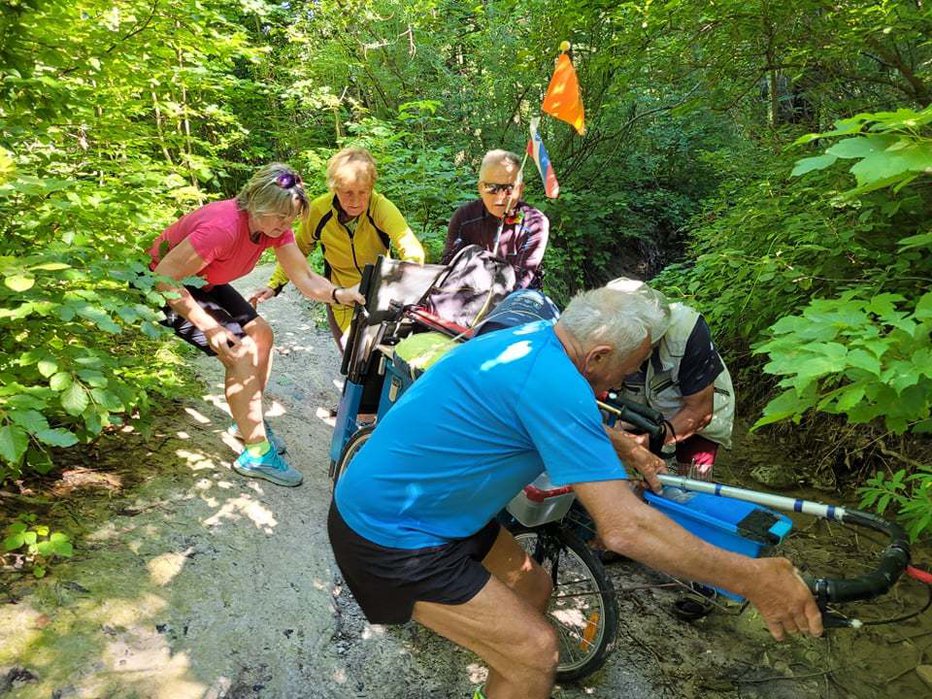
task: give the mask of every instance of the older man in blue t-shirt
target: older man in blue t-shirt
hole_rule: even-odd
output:
[[[467,342],[440,359],[391,409],[338,481],[328,523],[331,544],[344,578],[371,623],[402,623],[412,618],[481,656],[490,666],[485,697],[549,697],[558,657],[557,638],[543,615],[551,590],[550,578],[493,518],[521,488],[545,470],[555,485],[572,485],[581,502],[592,515],[603,543],[613,550],[671,574],[732,590],[755,603],[778,641],[787,633],[821,633],[821,616],[809,591],[786,559],[751,559],[725,551],[699,540],[638,499],[627,484],[626,465],[640,471],[655,488],[662,463],[622,431],[603,428],[594,395],[611,388],[636,369],[649,354],[653,306],[608,288],[577,295],[555,325],[543,322],[499,330]]]

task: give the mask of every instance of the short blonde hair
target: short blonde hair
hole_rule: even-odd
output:
[[[239,209],[256,215],[271,214],[292,217],[305,217],[309,209],[309,203],[300,175],[291,167],[282,163],[272,163],[265,166],[255,173],[237,195],[236,202]]]
[[[340,150],[329,160],[327,168],[327,186],[332,191],[338,189],[342,184],[360,182],[373,189],[377,179],[377,173],[376,164],[371,154],[366,149],[358,147],[351,147]]]

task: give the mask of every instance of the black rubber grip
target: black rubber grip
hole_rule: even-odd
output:
[[[348,376],[351,381],[358,382],[359,378],[360,363],[358,361],[356,367],[350,367],[350,363],[356,351],[356,344],[360,337],[367,318],[367,308],[370,301],[369,292],[371,285],[371,280],[376,266],[371,264],[365,266],[362,272],[358,290],[360,294],[366,298],[366,306],[355,305],[346,347],[342,359],[340,371],[342,375]],[[353,376],[349,376],[352,370]]]
[[[871,599],[889,591],[903,573],[910,560],[910,553],[908,540],[904,531],[899,525],[869,513],[853,510],[846,510],[843,522],[876,530],[889,535],[890,543],[881,554],[878,566],[872,571],[856,578],[805,578],[807,584],[820,605]]]
[[[606,398],[605,403],[615,408],[620,412],[619,419],[631,425],[649,435],[651,444],[651,450],[657,453],[662,445],[666,435],[664,427],[664,417],[660,412],[611,391]]]

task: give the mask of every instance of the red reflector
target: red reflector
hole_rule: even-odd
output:
[[[534,502],[542,502],[546,499],[566,494],[572,492],[572,487],[568,485],[544,490],[540,489],[533,485],[527,485],[524,489],[524,493],[528,499]]]

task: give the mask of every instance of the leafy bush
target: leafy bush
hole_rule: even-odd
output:
[[[861,115],[837,122],[834,131],[808,136],[799,142],[844,137],[821,155],[801,160],[793,172],[799,175],[832,167],[839,160],[857,160],[849,169],[858,186],[834,195],[839,206],[862,208],[858,221],[869,225],[868,233],[887,232],[886,242],[869,237],[875,272],[848,281],[834,298],[813,299],[796,314],[781,319],[769,329],[772,338],[758,345],[755,352],[771,357],[764,371],[784,377],[778,385],[785,390],[768,403],[758,426],[789,418],[798,421],[808,411],[845,415],[854,424],[881,422],[889,434],[932,432],[930,405],[932,396],[932,294],[929,290],[932,267],[927,252],[932,236],[922,212],[928,211],[928,192],[922,180],[932,173],[932,138],[927,127],[932,120],[932,107],[920,112],[908,110]],[[862,504],[883,511],[894,501],[915,539],[932,523],[931,477],[926,468],[912,465],[889,476],[878,471],[862,491]]]
[[[2,549],[4,554],[18,554],[22,559],[17,567],[29,567],[36,578],[44,577],[50,563],[55,558],[66,558],[73,555],[73,547],[68,536],[62,532],[52,531],[47,525],[35,523],[37,518],[34,514],[24,514],[6,528],[6,537],[3,541]]]
[[[880,515],[884,514],[891,505],[897,505],[899,518],[903,521],[911,540],[916,540],[932,523],[932,465],[918,465],[914,473],[906,469],[901,469],[891,475],[879,472],[869,479],[859,491],[862,507],[873,507]]]
[[[891,433],[898,434],[910,429],[918,433],[931,432],[930,401],[932,394],[932,349],[929,338],[932,331],[932,293],[926,293],[916,302],[898,295],[882,294],[866,299],[856,297],[857,291],[851,291],[834,300],[814,300],[798,315],[784,317],[769,329],[775,338],[757,346],[754,352],[767,354],[772,358],[764,368],[766,372],[784,377],[779,384],[784,391],[768,403],[756,427],[790,418],[797,422],[809,410],[846,415],[850,423],[861,424],[880,418]],[[916,303],[912,312],[899,309]]]

